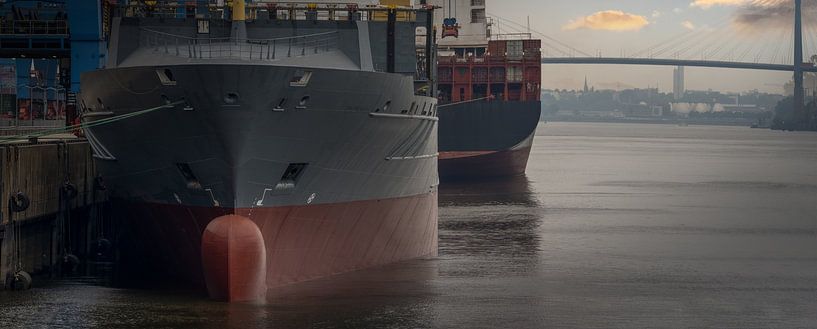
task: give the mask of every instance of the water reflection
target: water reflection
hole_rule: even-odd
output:
[[[540,250],[540,237],[537,233],[543,213],[542,207],[533,190],[530,180],[525,175],[508,179],[446,184],[441,185],[440,200],[440,256],[448,259],[459,258],[457,262],[447,262],[441,266],[441,273],[453,276],[475,277],[516,275],[533,271],[536,267],[537,255]]]
[[[526,175],[513,177],[494,179],[479,181],[467,181],[445,182],[440,185],[440,196],[439,201],[441,207],[460,206],[503,205],[517,205],[535,207],[540,205],[532,189],[531,183]]]
[[[271,317],[271,323],[285,327],[338,327],[361,328],[413,327],[418,328],[431,327],[428,308],[435,296],[433,282],[438,279],[438,261],[434,259],[419,259],[372,269],[363,270],[274,289],[269,292],[265,309]]]

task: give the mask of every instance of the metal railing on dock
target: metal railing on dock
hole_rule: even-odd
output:
[[[338,32],[334,31],[296,36],[267,39],[255,39],[235,40],[228,37],[222,38],[198,38],[181,36],[149,29],[143,28],[140,31],[139,45],[157,52],[180,57],[196,59],[232,59],[270,61],[329,52],[338,48]]]
[[[69,35],[68,22],[64,20],[13,20],[9,21],[0,21],[0,35]]]

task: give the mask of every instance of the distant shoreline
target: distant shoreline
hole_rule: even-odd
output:
[[[681,124],[696,125],[725,126],[743,126],[748,127],[752,126],[755,122],[751,120],[733,119],[715,120],[717,119],[682,119],[674,118],[670,119],[658,118],[600,118],[578,117],[552,116],[544,116],[540,119],[545,122],[568,122],[591,123],[633,123],[654,124],[677,125]]]

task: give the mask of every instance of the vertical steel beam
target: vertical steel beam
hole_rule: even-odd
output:
[[[67,7],[69,15],[69,21],[71,44],[71,92],[80,92],[80,74],[101,68],[106,60],[107,52],[107,48],[102,35],[102,20],[101,15],[102,9],[101,0],[96,0],[92,1],[67,1]]]
[[[437,98],[437,66],[436,31],[434,25],[434,7],[432,6],[426,8],[426,72],[429,90],[427,96]]]
[[[388,12],[387,33],[387,73],[395,73],[396,71],[395,59],[396,45],[396,19],[397,17],[395,8],[389,8]]]

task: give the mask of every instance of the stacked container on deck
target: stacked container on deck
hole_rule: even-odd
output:
[[[444,102],[460,102],[490,98],[502,101],[522,101],[539,100],[541,79],[541,40],[494,40],[489,42],[487,51],[484,56],[477,56],[471,53],[460,56],[439,57],[439,88],[441,92],[441,97]]]

